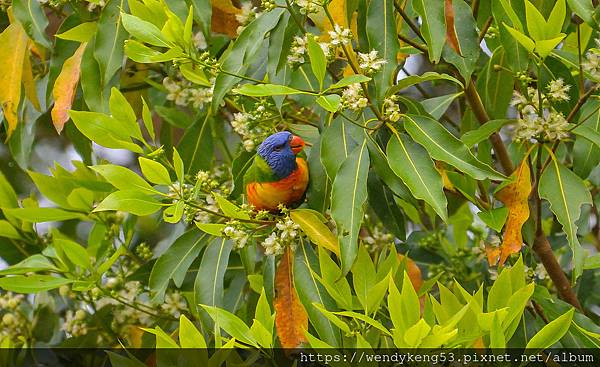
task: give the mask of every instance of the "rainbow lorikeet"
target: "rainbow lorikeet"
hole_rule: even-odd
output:
[[[303,139],[286,131],[275,133],[266,138],[259,146],[254,161],[244,176],[244,184],[248,201],[258,210],[277,211],[279,204],[290,206],[300,201],[304,195],[309,181],[308,167],[306,161],[302,158],[297,156],[302,150],[305,145]]]

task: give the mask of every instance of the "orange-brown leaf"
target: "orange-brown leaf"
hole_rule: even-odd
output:
[[[276,312],[275,321],[276,329],[279,340],[283,348],[288,349],[294,349],[299,347],[306,342],[305,332],[308,328],[308,317],[304,308],[299,299],[293,284],[293,273],[292,268],[293,254],[288,246],[277,268],[275,275],[275,289],[276,293],[274,301],[274,307]]]
[[[495,195],[499,200],[503,202],[508,209],[508,217],[505,226],[502,243],[500,247],[501,252],[499,265],[503,265],[505,261],[511,254],[519,252],[523,244],[521,229],[523,225],[529,217],[530,213],[528,199],[532,189],[529,166],[526,160],[523,161],[511,176],[512,181]]]
[[[225,34],[232,38],[237,37],[237,29],[240,24],[236,19],[236,15],[240,14],[241,10],[235,7],[230,0],[211,0],[212,7],[211,28],[212,32]]]
[[[0,35],[0,58],[3,64],[0,70],[0,101],[4,115],[8,123],[7,130],[8,137],[10,137],[17,126],[18,122],[18,107],[20,102],[21,96],[23,65],[26,55],[28,39],[26,33],[18,22],[14,22],[7,27]]]
[[[63,65],[62,69],[56,80],[52,91],[54,100],[54,105],[51,112],[52,121],[56,130],[60,134],[65,124],[69,119],[68,112],[71,108],[76,92],[81,70],[81,62],[82,56],[87,44],[83,42],[72,56],[67,59]]]
[[[445,0],[445,10],[446,32],[446,39],[451,48],[458,54],[462,56],[458,39],[455,26],[455,16],[454,9],[452,4],[454,0]]]
[[[406,271],[412,284],[414,289],[418,292],[421,287],[423,283],[422,274],[420,269],[412,259],[402,254],[398,254],[398,259],[401,263],[405,257],[406,259]]]

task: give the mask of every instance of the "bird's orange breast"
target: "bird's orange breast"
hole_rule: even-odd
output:
[[[308,167],[306,161],[301,158],[296,158],[297,168],[287,177],[278,181],[258,183],[259,182],[248,183],[246,187],[246,192],[249,203],[253,205],[258,210],[277,211],[279,203],[288,206],[297,202],[302,199],[307,187],[309,178],[308,173]]]

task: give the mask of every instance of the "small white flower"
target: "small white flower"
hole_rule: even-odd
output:
[[[552,100],[559,102],[562,101],[568,101],[570,97],[569,97],[568,93],[571,87],[570,85],[564,83],[564,81],[561,77],[557,79],[550,82],[547,88],[548,90],[548,94]]]
[[[371,75],[379,71],[380,71],[381,67],[387,63],[387,61],[377,57],[379,51],[373,50],[368,53],[364,53],[358,52],[359,63],[359,67],[365,75]]]
[[[391,96],[393,97],[385,98],[384,101],[383,106],[384,116],[386,119],[392,122],[396,122],[400,119],[401,115],[400,108],[394,97],[396,96]]]
[[[339,24],[335,24],[333,31],[328,32],[331,38],[331,44],[335,46],[344,45],[349,44],[352,38],[352,32],[346,28],[342,28]]]
[[[342,93],[341,101],[341,105],[354,111],[359,111],[363,109],[367,106],[368,102],[367,98],[364,97],[362,88],[359,83],[354,83],[345,88]]]
[[[315,13],[319,11],[319,4],[318,4],[313,0],[296,0],[295,3],[300,7],[300,11],[302,14],[306,14]]]

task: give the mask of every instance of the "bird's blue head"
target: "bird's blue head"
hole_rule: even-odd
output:
[[[277,177],[284,178],[290,175],[296,168],[296,159],[295,155],[299,153],[304,147],[304,142],[300,137],[292,135],[290,132],[285,131],[275,133],[266,138],[258,147],[258,155],[265,160]]]

